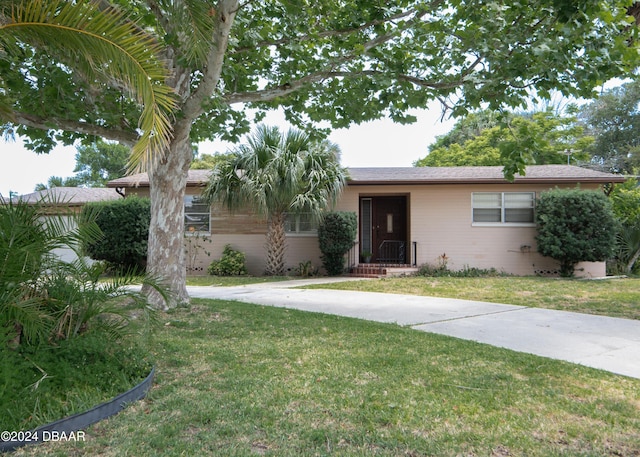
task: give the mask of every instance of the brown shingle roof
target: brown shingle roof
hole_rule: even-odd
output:
[[[82,205],[86,203],[118,199],[122,197],[117,193],[115,189],[105,188],[91,188],[69,187],[56,187],[22,195],[14,198],[14,202],[18,200],[28,203],[35,203],[40,202],[62,204],[68,206]]]
[[[149,187],[149,180],[147,172],[137,174],[113,180],[107,183],[107,187],[114,188],[141,187]],[[204,185],[208,180],[212,170],[188,170],[187,185],[188,187]]]
[[[393,168],[350,168],[349,185],[368,185],[375,184],[379,185],[416,184],[456,184],[507,183],[501,166],[486,166],[482,167],[415,167]],[[515,182],[520,183],[562,183],[595,182],[599,183],[622,182],[626,179],[623,176],[600,172],[575,166],[557,165],[541,165],[527,167],[525,176],[516,175]]]
[[[424,184],[457,184],[506,183],[501,166],[486,166],[484,167],[405,167],[349,168],[348,185],[373,185]],[[515,182],[520,183],[567,183],[590,182],[600,183],[621,182],[625,180],[624,176],[600,172],[580,167],[563,165],[540,165],[527,167],[525,176],[516,175]],[[127,187],[149,187],[149,180],[146,172],[110,181],[107,185],[112,188]],[[187,186],[200,186],[206,183],[210,174],[210,170],[189,170],[187,181]]]

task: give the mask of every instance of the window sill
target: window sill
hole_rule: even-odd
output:
[[[185,231],[184,234],[185,236],[192,237],[196,237],[211,236],[211,232],[199,231]]]
[[[538,225],[534,223],[481,223],[475,222],[477,223],[472,223],[472,227],[532,227],[534,228]]]
[[[317,232],[301,232],[297,233],[293,232],[286,232],[285,236],[287,237],[294,238],[315,237],[317,237]]]

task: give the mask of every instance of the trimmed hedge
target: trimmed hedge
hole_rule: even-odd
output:
[[[98,211],[96,222],[102,231],[104,235],[98,242],[90,243],[85,245],[85,251],[92,259],[106,261],[114,268],[128,270],[133,270],[143,272],[146,266],[150,218],[150,200],[146,198],[140,198],[133,196],[117,200],[87,204],[82,211]]]
[[[319,246],[322,253],[321,258],[325,269],[328,275],[333,276],[342,274],[344,270],[344,256],[352,247],[357,234],[357,217],[355,212],[331,212],[326,214],[318,229],[318,234]]]
[[[611,201],[600,191],[573,189],[555,189],[541,194],[536,206],[536,218],[538,226],[538,233],[536,240],[539,252],[544,256],[550,257],[560,262],[560,273],[564,278],[573,276],[575,264],[584,261],[594,262],[608,260],[614,253],[618,223],[613,213]]]

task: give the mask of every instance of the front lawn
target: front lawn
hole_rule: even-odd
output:
[[[415,277],[394,278],[366,281],[357,281],[309,286],[315,288],[409,294],[473,300],[570,311],[634,319],[640,319],[640,278],[596,280],[564,279],[532,277],[490,277],[468,278],[446,277]]]
[[[86,431],[86,441],[77,443],[51,443],[17,451],[16,456],[120,455],[151,456],[215,455],[234,456],[541,456],[639,456],[640,444],[640,381],[574,365],[388,324],[224,301],[194,300],[192,306],[162,313],[153,344],[158,376],[149,397]]]

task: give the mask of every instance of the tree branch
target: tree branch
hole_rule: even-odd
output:
[[[112,127],[108,128],[82,122],[65,119],[48,117],[46,118],[35,115],[22,112],[14,112],[15,119],[14,123],[42,130],[50,130],[54,129],[89,135],[97,136],[122,143],[132,147],[139,140],[138,135],[131,131],[119,130]]]
[[[230,32],[238,7],[238,0],[220,0],[215,8],[216,14],[216,25],[213,40],[213,44],[207,57],[202,79],[198,87],[189,97],[184,104],[183,109],[183,114],[189,119],[195,119],[204,112],[203,102],[212,95],[219,82],[223,67],[225,54],[227,49]]]
[[[311,74],[294,81],[275,87],[251,92],[233,93],[223,97],[223,100],[228,104],[259,102],[267,102],[277,98],[286,96],[298,91],[307,85],[328,79],[337,78],[353,78],[365,76],[372,77],[382,77],[386,75],[384,72],[371,70],[367,71],[356,72],[340,71],[324,71]],[[459,87],[464,84],[464,76],[456,81],[444,82],[440,83],[426,80],[416,77],[408,75],[396,75],[393,77],[399,80],[408,82],[421,87],[433,89],[451,89]]]

